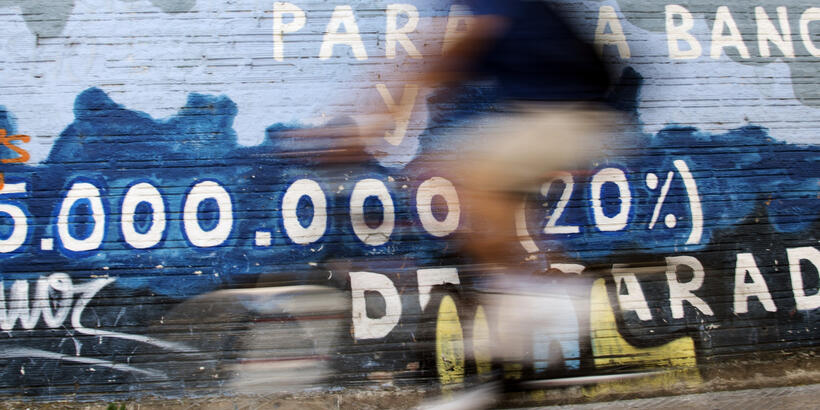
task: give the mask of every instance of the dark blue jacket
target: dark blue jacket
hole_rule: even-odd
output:
[[[501,98],[511,100],[560,101],[602,100],[610,85],[609,74],[605,65],[592,46],[578,37],[572,27],[550,6],[543,0],[465,0],[475,15],[495,15],[504,18],[508,23],[503,31],[487,45],[486,49],[472,65],[472,71],[479,75],[490,76],[497,79]]]

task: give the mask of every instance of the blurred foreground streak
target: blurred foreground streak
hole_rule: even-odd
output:
[[[331,288],[315,286],[289,286],[285,287],[260,287],[217,291],[193,298],[179,305],[167,315],[161,328],[163,332],[174,332],[186,343],[194,346],[212,365],[189,374],[184,370],[179,376],[182,380],[198,374],[218,378],[227,382],[225,390],[241,394],[265,394],[286,391],[293,391],[327,385],[333,382],[333,361],[343,344],[345,326],[349,321],[350,300],[347,294]],[[243,328],[239,336],[234,332],[237,325]],[[184,335],[186,327],[192,334]]]

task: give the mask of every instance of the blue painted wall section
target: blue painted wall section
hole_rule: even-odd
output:
[[[334,385],[371,384],[370,375],[388,373],[396,384],[445,380],[436,369],[429,336],[445,294],[454,297],[465,333],[474,331],[478,313],[468,294],[476,276],[458,255],[457,228],[469,228],[469,204],[457,200],[459,181],[428,158],[456,159],[462,129],[481,127],[481,114],[494,110],[495,92],[487,82],[421,93],[405,141],[370,149],[377,154],[362,163],[325,166],[316,155],[293,155],[306,147],[288,132],[356,120],[345,115],[320,117],[293,115],[295,81],[314,105],[322,80],[293,79],[287,64],[269,69],[282,76],[281,84],[271,80],[253,104],[244,104],[253,92],[222,73],[205,74],[215,82],[169,80],[164,86],[188,98],[174,114],[158,118],[118,100],[131,100],[130,89],[106,85],[112,74],[100,72],[73,83],[73,117],[54,137],[33,133],[32,143],[3,141],[31,151],[33,160],[23,163],[3,162],[0,210],[0,393],[50,399],[76,393],[87,398],[103,392],[129,398],[149,393],[169,396],[231,393],[238,347],[259,327],[262,304],[286,304],[286,300],[242,300],[221,310],[214,303],[208,319],[192,325],[186,309],[222,290],[274,284],[328,284],[353,298],[345,320],[345,341],[333,359]],[[519,217],[522,271],[532,273],[554,267],[571,276],[587,268],[584,283],[590,290],[603,277],[618,336],[634,348],[659,349],[681,338],[691,338],[692,360],[705,365],[738,354],[817,347],[820,342],[820,186],[816,104],[805,104],[809,89],[801,86],[801,100],[758,100],[772,106],[771,118],[726,129],[688,114],[686,105],[699,97],[732,118],[745,110],[732,105],[745,96],[712,100],[717,85],[707,77],[658,101],[664,69],[675,58],[653,54],[658,28],[632,26],[630,10],[614,32],[626,33],[634,52],[628,59],[610,42],[602,50],[619,68],[610,100],[625,116],[625,128],[603,143],[604,158],[566,172],[531,195]],[[564,303],[561,335],[533,330],[534,373],[579,374],[602,368],[597,324],[589,292]],[[66,29],[68,38],[84,32],[70,24],[88,6],[79,1],[24,16],[31,31],[48,42]],[[106,11],[111,19],[133,8],[150,7],[157,19],[192,18],[208,23],[210,3],[158,1],[142,4],[123,2]],[[349,84],[369,64],[344,55],[321,65],[297,61],[299,73]],[[46,131],[31,118],[51,116],[47,110],[0,98],[0,127],[10,136],[28,133],[23,124]],[[817,63],[817,9],[795,3],[795,42],[803,43],[796,58]],[[619,2],[566,2],[571,12],[600,20],[607,6],[620,18]],[[358,5],[363,33],[383,33],[383,23],[365,12],[388,7],[381,3]],[[247,117],[266,111],[263,140],[248,144]],[[46,82],[28,88],[21,98],[59,105]],[[724,56],[709,62],[743,78],[750,66]],[[450,5],[417,3],[424,17],[449,15]],[[298,56],[318,58],[304,43],[321,42],[322,29],[308,25],[319,40],[297,40]],[[331,6],[308,1],[298,7],[326,20]],[[680,118],[657,127],[659,103],[680,113]],[[3,45],[11,71],[27,64]],[[373,96],[377,89],[363,80],[355,92]],[[3,148],[0,159],[17,158],[20,152]],[[779,103],[796,105],[793,115],[774,107]],[[480,372],[481,365],[468,360],[465,372]],[[259,19],[270,25],[270,10],[258,10]],[[635,273],[638,265],[661,266],[651,272]],[[134,54],[162,54],[158,49],[135,49]],[[419,198],[424,189],[432,189],[429,204]],[[51,27],[35,18],[41,14],[55,21]],[[0,82],[0,92],[14,88],[7,80]],[[20,6],[16,2],[0,1],[0,8]],[[376,57],[372,61],[381,65],[396,63]],[[396,101],[400,86],[389,84]],[[265,62],[280,61],[266,51]],[[252,19],[243,13],[234,24]],[[700,19],[692,32],[700,36]],[[787,73],[780,80],[797,81]]]

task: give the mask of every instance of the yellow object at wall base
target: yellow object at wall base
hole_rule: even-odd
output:
[[[590,335],[595,367],[600,370],[616,367],[629,367],[630,371],[669,370],[642,377],[598,384],[584,388],[584,395],[589,396],[617,393],[627,393],[642,390],[660,390],[696,386],[702,382],[697,366],[694,341],[691,337],[683,337],[660,346],[643,348],[633,346],[621,336],[618,330],[614,312],[608,297],[604,279],[598,279],[593,285],[590,296]]]

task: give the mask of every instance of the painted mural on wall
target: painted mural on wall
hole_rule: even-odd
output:
[[[0,126],[3,183],[0,193],[0,392],[40,396],[157,391],[203,394],[230,390],[228,362],[265,360],[230,356],[237,342],[258,328],[264,299],[241,300],[200,323],[175,323],[190,304],[201,307],[219,290],[256,287],[259,283],[332,285],[347,296],[345,347],[336,364],[341,383],[381,382],[384,374],[399,384],[434,377],[446,384],[486,370],[487,358],[465,359],[464,348],[477,351],[497,323],[465,294],[471,274],[454,256],[456,231],[470,225],[454,176],[423,160],[426,153],[452,152],[463,127],[481,126],[480,112],[493,110],[493,88],[478,83],[459,90],[427,90],[376,76],[376,67],[419,63],[430,49],[421,34],[434,32],[438,48],[471,21],[462,7],[430,1],[408,3],[137,1],[106,2],[80,0],[71,2],[0,2],[3,14]],[[586,21],[587,34],[620,69],[611,100],[630,117],[632,127],[609,140],[604,159],[549,181],[516,213],[524,270],[537,273],[551,267],[584,278],[588,292],[565,299],[562,332],[534,335],[535,372],[577,374],[624,365],[677,368],[671,379],[698,382],[696,366],[732,354],[817,346],[820,275],[818,164],[816,65],[820,56],[820,11],[810,3],[568,2],[566,13]],[[349,101],[382,103],[396,113],[396,128],[371,150],[372,160],[328,169],[316,157],[288,154],[301,149],[285,132],[348,119],[344,108]],[[421,342],[434,326],[433,346]]]

